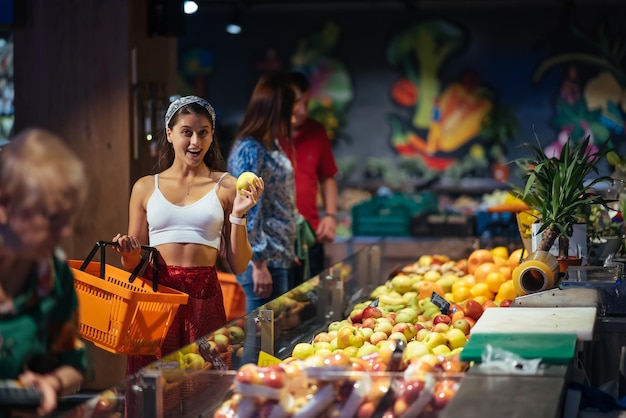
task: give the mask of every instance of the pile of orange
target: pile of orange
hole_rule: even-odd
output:
[[[469,256],[467,260],[467,270],[469,274],[474,274],[475,270],[481,265],[485,263],[494,263],[494,258],[490,251],[486,249],[475,249]]]
[[[517,296],[511,279],[513,269],[518,266],[522,259],[527,255],[522,248],[509,252],[508,248],[500,246],[490,250],[482,248],[474,250],[467,258],[467,267],[468,275],[460,279],[452,285],[452,290],[448,297],[457,304],[468,299],[476,300],[481,303],[494,300],[496,304],[505,299],[513,299]]]

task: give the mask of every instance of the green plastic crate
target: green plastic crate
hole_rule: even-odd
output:
[[[411,236],[411,219],[416,214],[437,210],[437,201],[435,195],[431,193],[398,193],[388,196],[376,196],[369,200],[353,206],[352,211],[352,236],[373,236],[406,237]]]

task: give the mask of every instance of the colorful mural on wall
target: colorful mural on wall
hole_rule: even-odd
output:
[[[340,34],[340,28],[335,22],[327,21],[319,32],[314,32],[300,40],[291,59],[293,69],[303,71],[311,81],[311,99],[309,103],[309,116],[324,125],[331,141],[341,139],[344,134],[342,130],[346,123],[346,112],[353,99],[353,82],[345,64],[330,55],[336,45]]]
[[[409,120],[398,113],[389,114],[388,120],[391,127],[391,144],[402,157],[414,159],[415,167],[424,178],[445,173],[458,177],[478,167],[485,167],[489,162],[482,143],[471,144],[465,156],[460,156],[458,151],[464,148],[481,133],[486,118],[494,108],[494,93],[482,83],[478,74],[469,73],[460,79],[444,85],[441,79],[442,70],[454,56],[465,48],[468,38],[462,28],[444,20],[427,20],[418,23],[399,33],[391,40],[387,50],[387,62],[401,71],[400,78],[391,86],[391,96],[397,105],[413,109],[413,113]]]
[[[246,15],[245,30],[237,38],[222,32],[230,13],[209,13],[195,17],[188,36],[181,44],[181,78],[185,78],[181,94],[204,92],[214,103],[220,115],[220,139],[225,142],[233,137],[253,85],[260,72],[270,69],[300,69],[309,75],[313,82],[312,116],[324,123],[334,144],[336,160],[348,167],[341,170],[346,185],[371,178],[397,187],[419,187],[430,179],[495,178],[494,166],[509,162],[519,156],[521,142],[533,141],[536,131],[543,145],[557,147],[568,134],[578,139],[591,131],[596,142],[609,140],[626,156],[624,96],[624,47],[617,42],[624,37],[617,15],[577,9],[566,15],[558,8],[550,8],[537,17],[532,10],[521,8],[498,8],[498,20],[478,11],[442,10],[437,18],[425,18],[423,13],[407,14],[367,9],[355,14],[338,11],[311,11],[304,22],[298,11],[287,10],[274,13],[250,10]],[[602,17],[617,25],[616,35],[601,26]],[[580,19],[590,30],[568,28],[572,19]],[[514,164],[508,164],[510,182],[519,177]],[[491,186],[491,181],[470,183]],[[532,28],[523,21],[533,20]]]
[[[579,139],[589,136],[595,146],[606,144],[612,148],[618,145],[617,141],[623,140],[626,111],[626,49],[621,38],[611,33],[605,24],[601,22],[595,31],[585,31],[572,23],[569,28],[581,49],[564,51],[559,50],[561,45],[552,46],[555,50],[550,57],[541,62],[534,75],[533,82],[539,83],[548,71],[556,67],[563,69],[563,80],[555,102],[555,112],[552,123],[558,134],[558,139],[546,147],[546,154],[558,155],[567,138]]]

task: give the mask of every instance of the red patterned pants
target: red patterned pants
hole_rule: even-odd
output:
[[[198,267],[159,266],[158,277],[158,283],[189,294],[188,304],[180,306],[161,348],[156,355],[129,355],[127,359],[126,375],[130,376],[163,356],[175,351],[218,329],[226,323],[226,317],[222,293],[215,266]],[[143,277],[152,280],[152,266],[148,266]]]

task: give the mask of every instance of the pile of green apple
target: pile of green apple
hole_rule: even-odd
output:
[[[436,288],[447,292],[456,281],[467,274],[466,260],[455,261],[444,255],[422,255],[415,263],[408,265],[382,285],[376,287],[367,300],[355,305],[346,319],[329,324],[327,329],[318,333],[309,341],[296,344],[291,353],[292,357],[299,359],[306,359],[314,355],[326,356],[333,353],[341,352],[352,358],[362,358],[374,353],[378,353],[387,341],[400,340],[407,345],[403,355],[405,366],[427,354],[448,357],[459,354],[470,337],[471,329],[487,307],[470,298],[460,304],[450,303],[445,312],[431,300]],[[444,295],[437,291],[443,300]]]
[[[460,353],[469,338],[471,329],[483,312],[482,305],[470,299],[462,307],[458,305],[451,306],[452,312],[444,314],[439,307],[432,302],[430,298],[419,299],[413,295],[401,307],[394,303],[392,311],[384,303],[374,307],[371,301],[356,305],[347,319],[329,324],[327,330],[317,333],[310,342],[302,342],[295,345],[292,351],[292,358],[305,359],[315,354],[323,356],[340,351],[350,357],[361,358],[370,354],[379,352],[386,341],[400,340],[407,345],[404,352],[405,364],[409,364],[412,359],[431,354],[447,357]]]
[[[223,356],[226,354],[232,354],[233,350],[239,348],[242,344],[245,337],[245,333],[242,327],[242,320],[221,328],[208,336],[203,340],[199,340],[163,357],[151,367],[162,369],[173,369],[181,371],[190,370],[199,370],[207,368],[213,368],[216,356]]]
[[[200,370],[204,368],[207,362],[199,352],[196,342],[175,352],[163,357],[151,367],[162,369],[191,370]]]

